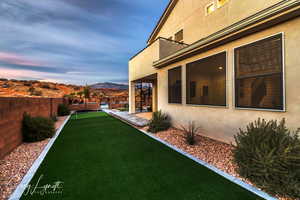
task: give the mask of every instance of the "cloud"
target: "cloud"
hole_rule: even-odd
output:
[[[22,71],[30,78],[32,73],[36,78],[56,80],[62,82],[66,79],[70,82],[80,84],[84,82],[121,81],[127,80],[128,74],[128,59],[140,49],[144,47],[147,38],[168,0],[161,0],[155,3],[149,1],[131,0],[46,0],[39,1],[34,0],[2,0],[0,3],[0,24],[1,28],[0,35],[0,62],[1,66],[6,68],[6,74],[10,68],[13,72]],[[0,76],[2,76],[2,71],[0,71]]]
[[[34,66],[40,66],[43,64],[29,60],[19,55],[13,53],[1,52],[0,53],[0,61],[8,63],[17,65]]]

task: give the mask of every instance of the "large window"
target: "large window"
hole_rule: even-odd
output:
[[[187,79],[187,104],[202,105],[226,106],[226,52],[225,52],[206,58],[205,58],[192,63],[187,64],[187,75],[186,73]]]
[[[181,67],[175,67],[177,68],[170,69],[168,72],[168,90],[168,95],[169,103],[181,103],[182,101],[182,95],[181,88],[182,83],[181,74]]]
[[[247,45],[235,49],[235,90],[236,107],[245,108],[272,109],[284,110],[283,99],[283,75],[282,34],[280,34],[263,40]]]

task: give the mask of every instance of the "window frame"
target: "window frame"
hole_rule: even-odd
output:
[[[168,93],[167,91],[168,97],[167,95],[168,99],[168,104],[183,105],[183,81],[182,76],[183,72],[183,68],[180,64],[179,66],[177,66],[167,70],[167,74],[168,72],[167,77],[168,77],[167,80],[168,87],[167,87],[168,89]],[[181,89],[181,96],[180,103],[178,103],[170,102],[170,96],[169,98],[170,93],[169,86],[170,88],[169,83],[169,72],[173,70],[177,69],[180,68],[180,73],[181,71],[180,75],[181,81],[181,86],[180,91]]]
[[[187,106],[198,107],[219,108],[224,108],[229,109],[228,99],[229,89],[227,85],[229,80],[228,77],[229,73],[228,72],[228,51],[226,50],[222,50],[222,51],[215,53],[207,55],[209,56],[202,57],[191,62],[186,63],[185,68],[185,79],[186,89],[185,93],[186,99],[185,105]],[[225,53],[226,57],[225,55],[226,60],[225,63],[226,68],[225,73],[225,82],[226,80],[225,87],[225,105],[219,105],[201,104],[191,104],[187,102],[188,95],[188,91],[187,86],[188,88],[188,83],[187,72],[188,64],[196,62],[213,56],[224,53]]]
[[[233,78],[232,83],[233,81],[232,90],[233,96],[232,101],[234,109],[239,110],[247,110],[260,111],[279,112],[285,112],[287,111],[286,106],[286,86],[285,67],[286,69],[285,62],[285,33],[283,32],[280,32],[267,36],[260,39],[255,40],[233,48],[233,72],[232,76]],[[236,66],[237,68],[235,61],[236,55],[235,53],[236,49],[262,41],[273,37],[277,36],[281,34],[282,46],[282,53],[281,51],[282,57],[282,70],[281,74],[282,78],[282,96],[283,94],[282,100],[283,104],[282,109],[266,108],[261,108],[245,107],[241,107],[237,106],[236,98],[238,94],[236,92]]]
[[[224,6],[229,3],[230,0],[226,0],[228,1],[224,4],[222,5],[219,5],[219,1],[221,0],[217,0],[217,8],[220,8]]]
[[[211,14],[217,10],[216,6],[214,1],[213,1],[209,3],[205,6],[205,16],[207,16]],[[210,13],[208,13],[208,7],[209,7],[212,6],[214,7],[214,10]]]

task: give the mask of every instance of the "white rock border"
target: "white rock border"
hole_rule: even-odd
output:
[[[37,171],[39,167],[42,163],[50,149],[59,135],[66,124],[69,120],[72,114],[68,116],[60,127],[56,132],[55,136],[51,138],[49,142],[44,149],[37,159],[35,160],[33,164],[29,170],[23,178],[21,182],[17,187],[9,198],[8,200],[19,200],[22,196],[23,193]]]
[[[136,129],[141,132],[153,139],[167,146],[177,152],[185,156],[199,164],[209,169],[225,178],[230,181],[251,192],[264,199],[269,200],[278,200],[278,198],[276,198],[251,185],[245,182],[240,179],[233,176],[209,164],[208,163],[197,158],[187,153],[168,143],[161,139],[154,136],[150,133],[146,131],[137,128],[132,125],[125,120],[120,119],[111,114],[110,112],[106,111],[106,113],[115,118],[120,120]]]

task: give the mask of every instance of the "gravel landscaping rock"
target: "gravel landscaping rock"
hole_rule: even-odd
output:
[[[3,158],[5,159],[0,160],[0,200],[4,200],[8,199],[11,194],[22,180],[22,179],[43,150],[50,140],[51,139],[47,139],[41,142],[29,143],[24,143],[19,146],[8,155]],[[58,117],[58,121],[55,124],[57,130],[62,124],[67,117]]]
[[[172,145],[182,150],[199,159],[204,161],[233,176],[238,178],[251,185],[254,185],[249,181],[240,177],[236,171],[236,166],[233,161],[233,155],[232,151],[234,148],[234,146],[229,144],[224,143],[205,137],[200,135],[196,136],[196,144],[192,146],[187,144],[185,141],[183,131],[173,128],[168,129],[170,130],[159,132],[153,135],[158,138],[159,138]],[[293,200],[289,199],[277,197],[281,200]],[[145,127],[141,130],[147,131],[148,127]]]

